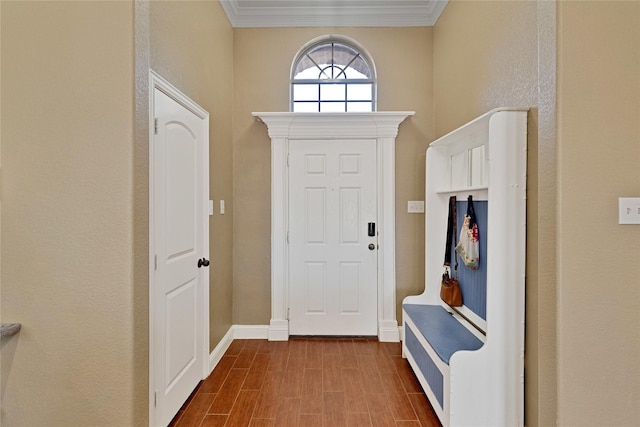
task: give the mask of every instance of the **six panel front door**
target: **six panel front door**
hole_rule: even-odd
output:
[[[297,335],[377,335],[377,254],[376,185],[376,140],[290,140],[289,148],[289,334]]]

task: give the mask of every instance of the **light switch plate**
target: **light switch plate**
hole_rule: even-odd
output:
[[[209,213],[208,211],[209,215],[210,216],[214,214],[213,205],[213,200],[209,200],[209,207],[208,205]]]
[[[424,213],[424,201],[408,201],[408,205],[407,212],[410,213]]]
[[[219,205],[219,212],[222,216],[223,215],[225,214],[225,202],[224,200],[220,200]]]
[[[619,224],[640,224],[640,198],[625,198],[621,197],[619,200]]]

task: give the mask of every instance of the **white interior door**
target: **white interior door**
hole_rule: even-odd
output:
[[[376,224],[376,140],[291,140],[289,144],[289,319],[290,335],[377,335],[377,235],[369,236],[369,223]]]
[[[156,124],[152,144],[152,235],[154,263],[152,274],[152,317],[153,344],[151,349],[153,398],[153,424],[166,426],[207,372],[208,328],[204,325],[208,317],[208,252],[208,216],[206,211],[208,194],[208,116],[203,117],[156,88],[153,94],[153,110]]]

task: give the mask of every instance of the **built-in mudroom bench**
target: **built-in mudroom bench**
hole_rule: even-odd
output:
[[[527,109],[500,108],[483,115],[430,144],[426,154],[425,275],[425,291],[419,295],[406,297],[403,302],[403,352],[431,403],[443,426],[524,426],[524,320],[526,220],[526,149]],[[454,232],[457,241],[467,210],[468,198],[472,197],[479,237],[479,262],[476,269],[468,269],[460,259],[457,276],[462,294],[462,306],[450,307],[440,297],[450,200],[450,196],[456,196],[455,207],[457,228]]]

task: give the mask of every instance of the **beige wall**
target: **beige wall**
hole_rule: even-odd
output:
[[[37,3],[2,1],[2,121],[3,127],[2,238],[2,322],[22,322],[22,333],[2,343],[2,423],[8,425],[145,425],[148,412],[148,89],[147,68],[151,66],[211,113],[211,198],[231,201],[231,132],[232,30],[218,2],[71,2]],[[231,326],[231,248],[232,214],[211,217],[211,349]]]
[[[598,426],[603,425],[630,426],[640,423],[640,367],[638,363],[640,312],[640,247],[634,245],[640,236],[637,226],[617,225],[617,196],[638,196],[640,176],[640,2],[474,2],[455,1],[450,3],[434,29],[434,72],[436,132],[439,136],[474,116],[498,105],[531,105],[529,132],[526,379],[526,425]],[[557,124],[556,128],[555,84],[557,78]],[[556,78],[556,46],[558,62]]]
[[[640,1],[608,1],[604,2],[563,2],[559,4],[558,25],[558,95],[559,249],[558,337],[558,396],[559,424],[565,426],[640,426],[640,225],[618,225],[618,196],[640,197]]]
[[[133,173],[133,2],[0,2],[2,10],[2,214],[2,282],[1,321],[23,323],[22,332],[2,344],[2,424],[9,426],[39,426],[134,425],[134,340],[132,215]]]
[[[303,45],[312,39],[325,34],[340,34],[353,38],[368,50],[376,64],[378,80],[378,110],[414,110],[417,114],[401,125],[397,141],[396,157],[397,173],[396,213],[397,299],[398,307],[405,295],[420,293],[424,286],[423,215],[406,214],[407,200],[424,200],[424,155],[427,143],[433,139],[432,74],[432,28],[292,28],[286,29],[235,29],[234,34],[234,196],[234,271],[233,324],[266,325],[270,319],[270,143],[265,125],[255,121],[250,112],[289,111],[289,73],[294,56]]]
[[[530,106],[528,133],[528,205],[526,319],[526,425],[555,426],[556,373],[555,326],[555,161],[555,11],[553,2],[469,1],[450,1],[434,29],[434,103],[436,136],[440,136],[493,108],[504,106]]]
[[[149,3],[150,57],[150,67],[157,72],[210,113],[210,198],[215,201],[215,214],[210,217],[210,351],[214,348],[231,326],[232,314],[232,235],[233,213],[232,174],[232,133],[233,31],[218,1],[153,1]],[[219,214],[219,200],[226,200],[226,212],[223,216]]]
[[[250,112],[288,110],[288,75],[292,57],[305,42],[321,34],[338,33],[353,37],[370,51],[378,68],[380,110],[415,110],[417,115],[401,126],[397,148],[397,301],[421,291],[423,282],[423,215],[406,215],[406,200],[423,200],[424,151],[428,142],[493,107],[504,105],[531,106],[529,134],[526,385],[526,424],[541,426],[635,425],[640,422],[640,334],[640,255],[638,226],[617,226],[617,196],[640,196],[640,2],[470,2],[453,0],[434,28],[383,29],[367,28],[232,30],[217,2],[0,2],[1,36],[2,201],[1,246],[1,321],[23,323],[21,334],[1,343],[1,424],[34,426],[145,425],[147,416],[148,276],[148,156],[146,67],[152,66],[211,113],[211,197],[227,200],[227,215],[211,217],[211,348],[232,324],[267,324],[270,316],[270,199],[269,140],[264,126],[252,119]],[[556,34],[558,41],[558,123],[556,132]]]

